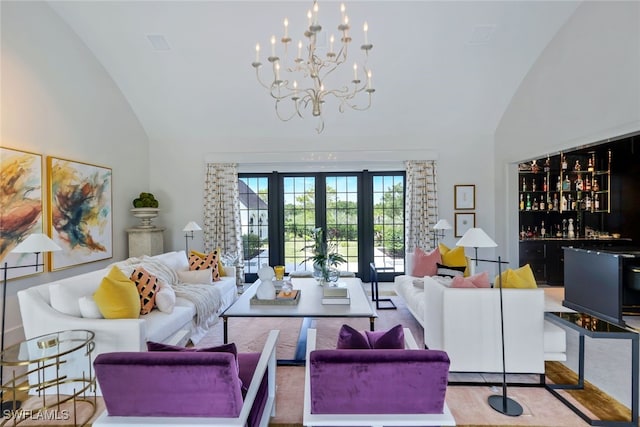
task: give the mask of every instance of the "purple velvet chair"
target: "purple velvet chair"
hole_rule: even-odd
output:
[[[103,426],[187,426],[198,425],[236,427],[252,426],[266,427],[271,416],[275,415],[275,379],[276,361],[275,350],[279,331],[273,330],[269,335],[261,353],[240,353],[236,355],[225,352],[194,352],[172,351],[126,352],[103,353],[94,360],[96,377],[102,391],[106,409],[92,425],[96,427]],[[247,391],[243,398],[243,387]]]
[[[409,329],[404,328],[405,349],[353,349],[315,350],[316,331],[312,328],[308,332],[303,425],[308,426],[456,426],[455,420],[445,402],[449,368],[449,358],[444,351],[419,349]]]

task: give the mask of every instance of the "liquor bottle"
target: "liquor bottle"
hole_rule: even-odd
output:
[[[539,210],[544,211],[545,209],[545,205],[544,196],[542,196],[539,204]]]
[[[558,176],[557,184],[556,187],[556,191],[561,191],[562,187],[561,176]]]
[[[523,177],[522,182],[522,191],[525,192],[527,191],[526,178]]]
[[[533,233],[530,226],[528,226],[527,229],[527,238],[531,238],[533,237]]]
[[[575,238],[574,227],[572,218],[570,218],[569,220],[568,231],[568,235],[567,233],[568,238],[572,239]]]
[[[595,195],[594,196],[594,208],[595,210],[599,210],[600,208],[600,204],[599,195],[597,194]]]
[[[579,160],[576,160],[574,167],[574,171],[579,171],[581,170],[581,166]]]
[[[547,179],[545,176],[543,179],[543,189],[541,189],[545,192],[548,191]]]
[[[544,221],[541,222],[540,237],[544,238],[546,234],[545,224]]]
[[[589,176],[587,176],[584,182],[584,190],[587,191],[591,191],[591,182]]]
[[[594,170],[594,159],[595,155],[591,155],[593,156],[589,158],[588,162],[587,171],[589,172],[593,172]]]
[[[562,184],[562,191],[570,191],[571,187],[571,182],[566,174],[565,179]]]
[[[566,211],[568,207],[568,203],[566,198],[563,194],[562,199],[561,210],[564,211]]]
[[[550,171],[550,159],[548,156],[545,161],[544,168],[544,172],[547,173]]]
[[[599,185],[597,179],[598,178],[594,178],[593,180],[592,189],[594,191],[599,191]]]
[[[523,240],[526,239],[526,231],[524,230],[524,226],[521,226],[520,238]]]
[[[537,185],[535,179],[533,179],[532,182],[532,191],[535,192],[537,188]]]
[[[585,199],[585,209],[587,210],[591,210],[591,199],[589,195],[587,195]]]
[[[574,202],[573,202],[571,194],[569,194],[568,197],[567,206],[567,210],[573,210],[574,208]]]
[[[559,203],[558,199],[558,195],[556,194],[554,194],[553,207],[553,209],[554,211],[558,211]]]
[[[576,191],[582,191],[583,189],[583,181],[580,174],[578,174],[576,179],[575,182],[575,187]]]
[[[531,210],[531,203],[530,196],[531,195],[527,194],[526,206],[526,210],[528,211]]]
[[[551,211],[553,206],[553,205],[550,193],[547,197],[547,202],[546,206],[548,211]]]
[[[538,204],[537,197],[535,197],[532,205],[532,210],[538,210]]]
[[[523,211],[525,209],[524,196],[523,194],[520,194],[520,198],[519,207],[520,211]]]
[[[531,167],[532,172],[535,173],[539,172],[539,165],[537,164],[537,160],[534,159],[532,162]]]
[[[566,156],[562,155],[562,159],[561,166],[562,170],[566,170],[568,166],[567,163]]]

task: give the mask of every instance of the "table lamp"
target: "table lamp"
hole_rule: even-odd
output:
[[[189,256],[188,241],[189,238],[193,239],[194,237],[194,232],[196,231],[200,231],[202,230],[200,226],[194,221],[190,221],[183,229],[185,233],[185,240],[186,254],[188,258]]]
[[[33,253],[37,256],[34,264],[26,265],[9,266],[5,260],[3,267],[3,290],[2,313],[2,330],[0,342],[0,352],[4,353],[5,345],[4,341],[5,337],[6,304],[7,276],[8,270],[13,269],[35,267],[36,273],[41,265],[44,267],[44,262],[39,262],[39,254],[42,252],[48,252],[61,250],[61,248],[47,236],[41,233],[35,233],[30,235],[23,241],[10,251],[10,253]],[[9,410],[18,410],[22,402],[17,401],[5,402],[3,394],[2,399],[2,411]],[[3,370],[0,366],[0,384],[4,384],[3,377]]]

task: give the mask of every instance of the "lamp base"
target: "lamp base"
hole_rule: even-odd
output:
[[[523,414],[523,409],[521,405],[515,401],[509,398],[502,395],[493,395],[488,397],[488,401],[489,405],[495,410],[505,415],[512,416],[519,416]]]

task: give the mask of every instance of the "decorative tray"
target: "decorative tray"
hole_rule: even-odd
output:
[[[259,299],[254,295],[250,300],[250,305],[297,305],[300,298],[301,290],[293,290],[290,296],[285,296],[280,295],[282,290],[276,290],[276,298],[272,300]]]

